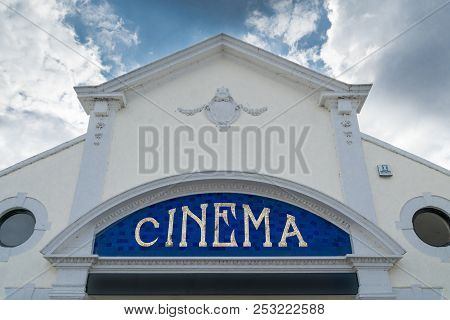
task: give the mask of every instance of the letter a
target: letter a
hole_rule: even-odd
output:
[[[287,247],[287,243],[286,240],[288,237],[297,236],[297,237],[299,241],[299,247],[306,247],[308,246],[306,242],[304,240],[295,222],[295,217],[291,215],[288,214],[285,226],[280,242],[278,243],[278,247]],[[292,227],[293,231],[289,232],[289,227]]]

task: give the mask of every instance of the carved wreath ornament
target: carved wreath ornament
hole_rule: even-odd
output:
[[[228,129],[232,123],[233,123],[239,118],[241,110],[253,116],[258,116],[267,111],[267,107],[257,108],[248,108],[241,105],[243,104],[237,104],[231,96],[228,89],[224,87],[216,89],[216,94],[210,101],[210,102],[198,108],[192,109],[188,109],[178,108],[178,111],[183,114],[188,116],[192,116],[200,112],[205,111],[209,120],[216,125],[219,129],[224,130]]]

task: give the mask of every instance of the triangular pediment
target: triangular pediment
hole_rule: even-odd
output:
[[[95,97],[117,97],[121,102],[125,92],[174,72],[190,65],[201,62],[214,55],[224,55],[243,60],[255,66],[284,77],[289,80],[303,85],[320,93],[321,97],[353,95],[365,99],[372,85],[351,85],[329,77],[264,50],[227,35],[220,34],[180,51],[99,85],[74,87],[87,114],[90,110],[85,102]]]

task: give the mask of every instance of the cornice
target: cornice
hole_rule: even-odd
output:
[[[85,94],[76,92],[78,93],[78,98],[86,113],[88,116],[93,109],[94,109],[94,105],[96,101],[107,101],[110,108],[120,109],[125,107],[126,103],[126,99],[124,94],[120,93],[101,93],[97,94],[91,93]]]
[[[271,69],[275,68],[284,74],[306,83],[310,83],[313,87],[327,89],[332,91],[347,92],[355,92],[359,90],[363,90],[368,85],[351,85],[329,77],[302,66],[269,52],[240,40],[224,34],[219,34],[194,45],[132,71],[102,84],[95,86],[74,87],[77,94],[97,94],[106,93],[123,92],[139,85],[151,79],[173,71],[176,69],[220,52],[225,52],[240,57],[244,58],[252,63],[258,63]]]
[[[51,255],[45,257],[55,268],[87,268],[92,272],[102,273],[107,272],[121,273],[138,272],[217,272],[232,272],[246,270],[252,272],[278,272],[282,270],[286,272],[352,272],[363,268],[388,270],[402,257],[398,256],[358,256],[350,255],[339,257],[99,257],[95,255],[83,256],[71,256]]]
[[[346,260],[351,263],[355,266],[371,265],[375,264],[392,266],[402,258],[402,256],[366,256],[350,255],[346,255]]]
[[[330,109],[336,107],[339,99],[347,99],[351,100],[354,104],[354,108],[359,114],[363,106],[371,88],[371,85],[361,85],[361,87],[359,90],[344,92],[336,92],[324,91],[320,93],[319,98],[319,106],[326,107],[324,108]]]
[[[135,258],[119,258],[115,259],[113,258],[101,257],[95,265],[137,265],[156,266],[160,265],[207,266],[247,266],[256,265],[260,266],[291,265],[328,265],[345,264],[346,262],[345,257],[334,257],[328,258],[318,257],[281,258],[266,257],[247,257],[243,258],[229,257],[210,257],[200,258],[196,257],[188,258]]]
[[[91,265],[96,262],[97,262],[98,258],[99,257],[95,255],[83,256],[77,256],[55,255],[46,255],[44,256],[52,265],[57,266],[66,266],[71,264],[78,265]]]

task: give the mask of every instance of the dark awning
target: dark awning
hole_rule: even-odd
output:
[[[87,291],[88,295],[356,295],[358,290],[358,282],[356,273],[202,273],[144,274],[140,273],[132,274],[93,273],[88,276]]]

